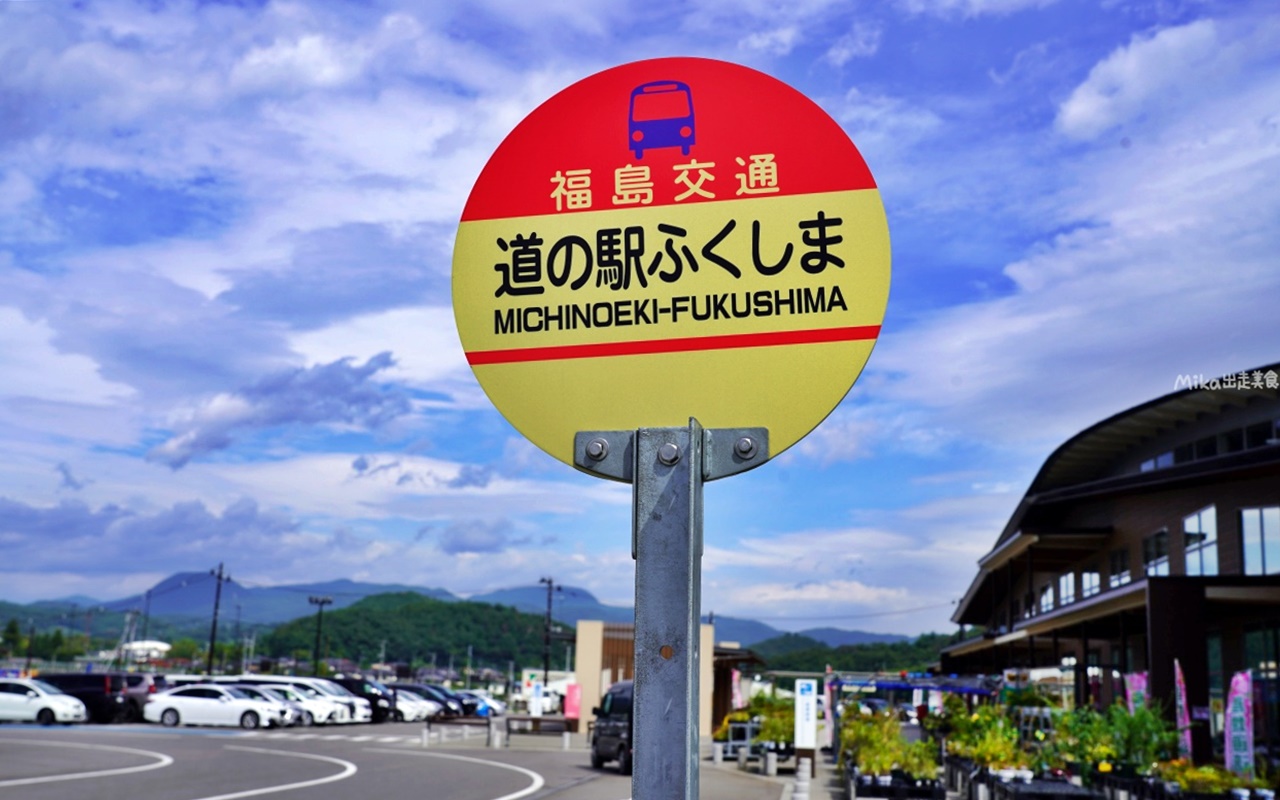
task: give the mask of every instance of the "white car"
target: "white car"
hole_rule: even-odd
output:
[[[253,699],[236,688],[229,686],[208,683],[185,686],[152,695],[144,708],[144,717],[147,721],[160,723],[168,727],[183,725],[213,725],[234,726],[249,729],[280,723],[280,706]]]
[[[334,702],[313,689],[289,684],[261,684],[256,687],[297,708],[297,725],[305,727],[329,724],[337,721],[349,714],[346,706]]]
[[[327,720],[329,722],[341,723],[356,722],[370,722],[374,716],[374,710],[366,699],[358,698],[342,686],[320,678],[286,675],[240,675],[224,679],[239,684],[256,684],[270,686],[282,684],[295,687],[309,695],[313,691],[316,695],[339,705],[340,710]],[[316,715],[316,722],[320,722],[320,717]]]
[[[230,688],[237,689],[250,698],[261,701],[276,708],[270,725],[274,726],[291,727],[299,723],[301,712],[295,705],[288,702],[281,697],[270,693],[267,687],[242,684],[237,684]]]
[[[87,710],[83,702],[42,681],[33,679],[0,679],[0,720],[13,721],[33,721],[45,725],[60,723],[86,722],[88,718]]]
[[[444,706],[434,701],[423,697],[409,690],[395,689],[396,699],[396,712],[398,721],[413,722],[421,721],[431,718],[441,711]]]

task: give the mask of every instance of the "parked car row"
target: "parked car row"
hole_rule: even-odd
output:
[[[434,684],[406,683],[387,684],[361,677],[339,676],[329,679],[292,676],[246,674],[222,676],[107,673],[54,673],[41,675],[39,679],[0,679],[0,720],[36,721],[45,724],[93,721],[102,723],[144,721],[167,725],[232,725],[246,728],[298,726],[395,721],[419,721],[444,716],[490,716],[506,711],[500,702],[476,692],[455,692]]]

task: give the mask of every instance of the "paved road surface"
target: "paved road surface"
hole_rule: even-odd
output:
[[[513,800],[551,798],[558,800],[624,800],[630,796],[630,780],[611,769],[593,771],[581,739],[570,751],[562,750],[560,737],[515,737],[508,749],[485,749],[483,738],[433,740],[423,749],[419,724],[380,725],[242,732],[222,729],[169,729],[147,725],[47,727],[0,724],[0,795],[7,800],[66,800],[90,796],[96,800],[237,800],[250,797],[297,798],[301,800]],[[786,784],[705,763],[700,774],[702,800],[779,800]]]

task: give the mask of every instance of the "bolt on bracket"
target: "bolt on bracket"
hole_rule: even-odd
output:
[[[753,469],[769,460],[768,433],[766,428],[703,429],[702,458],[702,479],[707,482]],[[634,430],[618,431],[582,431],[575,434],[574,463],[577,468],[593,475],[627,483],[634,483],[635,466]],[[677,451],[675,455],[676,460],[684,456]]]

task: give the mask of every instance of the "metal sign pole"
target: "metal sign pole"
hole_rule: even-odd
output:
[[[636,560],[635,619],[634,747],[632,786],[633,800],[697,799],[699,791],[699,664],[702,533],[702,500],[701,427],[693,420],[688,429],[666,428],[637,430],[636,463],[633,488],[633,556]]]
[[[767,432],[763,429],[705,430],[692,418],[687,428],[643,428],[633,432],[578,432],[575,441],[575,464],[589,471],[633,483],[633,525],[632,554],[636,561],[635,643],[632,797],[636,800],[697,800],[699,789],[700,560],[702,555],[702,482],[748,470],[768,459]]]

